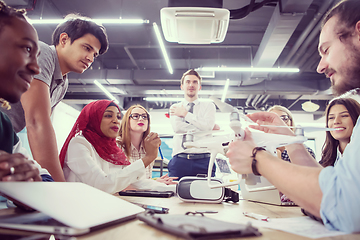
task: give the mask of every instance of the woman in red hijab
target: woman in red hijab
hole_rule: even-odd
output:
[[[60,154],[60,160],[63,167],[64,175],[66,180],[72,182],[82,182],[109,193],[113,193],[121,191],[131,185],[131,188],[155,190],[169,190],[165,184],[148,179],[139,180],[145,173],[145,167],[151,163],[150,159],[156,159],[152,155],[157,154],[157,151],[151,151],[150,149],[157,149],[161,141],[157,135],[150,135],[146,137],[145,144],[147,149],[149,149],[149,154],[143,157],[141,161],[131,164],[126,157],[123,151],[117,146],[116,141],[120,127],[121,112],[119,108],[114,102],[107,100],[99,100],[86,105],[81,112],[64,144]]]

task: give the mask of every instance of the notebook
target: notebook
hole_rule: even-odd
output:
[[[73,236],[80,235],[131,219],[135,218],[138,213],[145,212],[143,208],[123,200],[117,197],[82,183],[66,182],[0,182],[0,191],[2,194],[12,198],[38,211],[29,213],[19,214],[8,216],[0,216],[0,227],[5,228],[45,233],[69,235]]]
[[[256,176],[253,174],[243,174],[243,177],[240,182],[240,188],[242,197],[247,200],[264,203],[283,206],[296,206],[295,202],[289,201],[281,201],[281,197],[279,192],[267,179],[262,176]]]

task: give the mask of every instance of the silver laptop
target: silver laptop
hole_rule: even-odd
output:
[[[241,180],[240,185],[241,194],[244,199],[252,201],[270,204],[284,206],[296,206],[295,202],[289,201],[281,201],[281,197],[279,192],[267,179],[262,176],[256,176],[253,174],[244,174]]]
[[[5,228],[45,233],[68,235],[74,236],[88,233],[92,231],[135,218],[137,214],[145,210],[138,206],[125,201],[117,197],[82,183],[64,182],[0,182],[0,192],[4,195],[12,198],[38,211],[29,213],[20,214],[16,214],[9,216],[0,216],[0,227]]]

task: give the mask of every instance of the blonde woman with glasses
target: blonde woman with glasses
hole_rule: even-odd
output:
[[[146,150],[144,144],[144,140],[150,133],[150,116],[146,109],[142,106],[137,104],[130,107],[126,112],[121,123],[118,141],[118,145],[123,149],[128,159],[132,163],[143,158],[146,154]],[[158,182],[162,182],[166,184],[175,184],[174,179],[177,179],[177,177],[169,177],[167,174],[157,179]],[[146,168],[146,178],[151,180],[152,176],[152,171],[154,163],[155,157],[151,162]],[[161,142],[159,139],[159,147]]]
[[[271,112],[277,114],[284,122],[284,123],[290,127],[294,127],[292,130],[295,131],[295,123],[293,117],[292,113],[285,107],[278,105],[274,105],[268,109],[268,112]],[[278,157],[286,161],[291,162],[289,156],[285,147],[281,147],[277,149]],[[314,151],[311,148],[307,147],[306,148],[307,150],[314,159],[316,159]]]

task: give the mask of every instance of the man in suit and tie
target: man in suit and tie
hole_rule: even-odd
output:
[[[216,128],[215,119],[216,107],[212,102],[200,101],[198,98],[198,93],[201,89],[201,77],[195,70],[191,69],[184,73],[181,79],[181,88],[184,92],[184,100],[178,103],[174,104],[170,107],[170,118],[173,129],[175,133],[180,133],[179,135],[175,135],[173,139],[173,157],[168,164],[169,176],[179,178],[179,180],[184,176],[195,176],[198,174],[207,174],[210,157],[210,153],[203,149],[192,148],[186,149],[183,144],[186,139],[186,135],[181,135],[190,132],[195,132],[208,131]],[[213,166],[212,176],[215,176],[215,166]],[[198,141],[198,138],[193,139]]]

